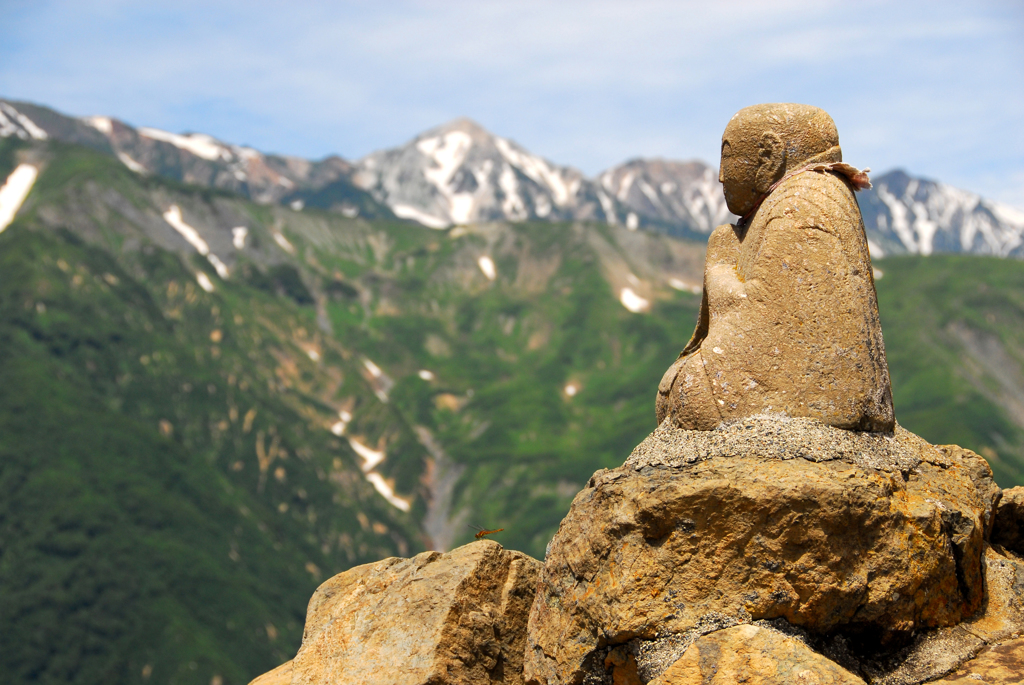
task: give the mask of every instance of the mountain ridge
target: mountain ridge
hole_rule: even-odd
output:
[[[37,105],[0,99],[0,136],[40,139],[50,136],[112,154],[131,170],[229,190],[261,203],[284,204],[297,210],[314,207],[367,218],[400,218],[434,228],[491,221],[594,221],[703,240],[716,225],[736,220],[727,210],[715,169],[701,160],[680,161],[657,158],[633,158],[589,178],[580,171],[533,154],[511,140],[491,133],[470,118],[460,117],[419,134],[401,146],[375,151],[354,162],[333,154],[315,162],[296,157],[264,154],[250,147],[228,144],[202,133],[177,134],[146,127],[135,128],[107,116],[72,118]],[[870,246],[875,256],[952,252],[1024,258],[1024,211],[942,183],[897,169],[875,176],[874,187],[859,194]]]

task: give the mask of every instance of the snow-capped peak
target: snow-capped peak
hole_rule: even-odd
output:
[[[340,211],[346,216],[399,216],[433,228],[498,220],[594,221],[702,238],[718,225],[736,219],[728,212],[715,169],[700,161],[634,159],[603,172],[593,181],[572,167],[558,165],[532,153],[510,139],[494,135],[470,119],[460,118],[422,133],[403,146],[371,154],[353,165],[336,156],[317,161],[263,154],[254,148],[226,143],[204,133],[177,134],[154,128],[135,128],[104,115],[75,119],[30,103],[0,100],[0,138],[16,137],[26,141],[43,141],[50,137],[113,154],[133,172],[158,174],[186,182],[239,192],[259,202],[280,202],[296,208],[315,207]],[[1024,211],[985,199],[976,194],[897,170],[874,178],[874,188],[857,194],[873,256],[904,253],[962,252],[1024,258]]]
[[[662,230],[708,234],[718,225],[735,220],[726,206],[722,189],[715,169],[700,161],[683,162],[659,159],[635,159],[603,172],[599,177],[601,188],[631,210],[627,218],[627,225],[656,227]]]
[[[873,178],[873,188],[860,194],[859,198],[868,235],[881,251],[891,253],[908,252],[928,255],[937,252],[957,252],[1024,257],[1024,212],[1008,206],[987,200],[975,194],[934,181],[911,177],[901,169]]]
[[[421,134],[404,146],[371,154],[358,162],[354,182],[391,207],[396,215],[439,228],[451,225],[494,220],[520,221],[532,218],[563,220],[579,218],[605,219],[605,211],[597,197],[596,188],[577,170],[556,165],[530,153],[513,141],[493,135],[470,119],[458,119]]]

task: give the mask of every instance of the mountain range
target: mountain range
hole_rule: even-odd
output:
[[[473,539],[472,525],[496,529],[499,543],[540,557],[576,493],[597,469],[617,466],[654,426],[653,389],[692,331],[700,301],[706,230],[721,218],[714,171],[702,164],[634,162],[594,181],[544,161],[542,167],[511,142],[486,148],[484,134],[461,121],[451,142],[457,164],[445,158],[447,128],[438,129],[404,152],[380,153],[373,177],[361,178],[366,160],[310,162],[249,152],[194,134],[180,136],[80,120],[4,101],[0,127],[0,457],[0,668],[9,683],[244,683],[296,652],[307,599],[324,578],[355,565],[430,549],[448,549]],[[1024,263],[969,255],[889,255],[876,259],[878,295],[898,421],[935,444],[958,443],[984,454],[1004,487],[1024,482]],[[428,230],[388,204],[396,169],[422,157],[425,173],[401,198],[419,211],[439,213],[455,197],[472,223]],[[526,217],[508,221],[488,208],[501,199],[504,162],[511,168]],[[638,218],[648,191],[661,201],[660,225]],[[675,201],[671,184],[685,177],[691,194]],[[560,181],[565,189],[561,209],[545,188]],[[460,169],[483,169],[492,153],[491,173],[459,177]],[[685,210],[691,218],[686,231],[668,219]],[[601,218],[603,191],[617,223]],[[574,219],[570,206],[595,213],[588,221]]]
[[[24,139],[47,137],[88,146],[115,156],[131,170],[236,192],[257,202],[285,204],[294,208],[314,207],[367,218],[397,217],[435,228],[495,221],[594,221],[697,239],[704,238],[719,224],[736,220],[726,206],[715,168],[699,160],[632,159],[590,179],[577,169],[552,163],[508,139],[491,133],[469,119],[459,119],[426,131],[402,146],[372,153],[354,162],[333,155],[318,161],[262,153],[252,148],[225,143],[203,133],[176,134],[152,128],[136,128],[107,116],[73,118],[34,104],[0,100],[0,137],[15,136]],[[872,255],[962,253],[1024,258],[1024,211],[936,181],[911,176],[899,169],[875,177],[873,188],[859,195]]]

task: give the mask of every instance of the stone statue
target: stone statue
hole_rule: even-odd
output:
[[[888,432],[894,429],[894,415],[872,271],[863,222],[853,191],[871,186],[865,173],[843,163],[835,124],[824,110],[800,104],[766,104],[744,108],[731,119],[723,135],[720,177],[730,211],[743,218],[736,224],[718,226],[709,238],[700,316],[691,340],[660,382],[656,406],[659,424],[668,417],[680,429],[711,430],[724,421],[767,412],[814,418],[838,428]]]

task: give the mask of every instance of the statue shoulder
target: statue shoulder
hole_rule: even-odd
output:
[[[733,224],[724,224],[715,228],[709,237],[708,242],[706,262],[708,266],[718,263],[725,262],[736,263],[736,256],[740,247],[742,231]]]
[[[822,229],[831,232],[848,223],[860,224],[860,210],[852,190],[846,182],[832,173],[805,172],[783,182],[764,203],[764,220],[768,222],[783,220],[795,222],[797,226]]]

